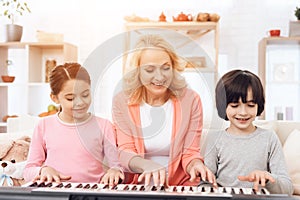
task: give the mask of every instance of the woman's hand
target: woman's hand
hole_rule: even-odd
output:
[[[152,177],[153,181],[153,182],[155,186],[161,186],[165,184],[166,182],[166,171],[165,167],[150,160],[145,160],[144,166],[143,168],[143,172],[138,178],[138,182],[142,182],[144,180],[145,187],[146,185],[147,187],[150,183]]]
[[[155,186],[164,185],[166,184],[166,179],[167,181],[166,175],[166,171],[165,167],[150,160],[145,159],[140,157],[141,156],[136,156],[132,158],[129,163],[129,166],[132,171],[136,173],[141,173],[141,174],[138,178],[138,182],[142,182],[144,179],[144,183],[146,186],[150,184],[151,178],[153,179],[153,182]]]
[[[65,181],[71,179],[71,176],[68,176],[60,174],[60,173],[53,168],[48,166],[45,166],[41,168],[40,173],[37,177],[35,177],[33,181],[37,181],[38,180],[42,182],[58,182]]]
[[[245,181],[252,182],[254,183],[253,188],[256,190],[258,190],[258,186],[260,185],[263,187],[265,187],[266,184],[268,180],[269,181],[273,183],[275,182],[275,180],[271,175],[269,172],[265,171],[256,170],[245,176],[238,176],[238,179],[241,181]]]
[[[105,184],[106,185],[113,186],[118,184],[121,179],[121,181],[125,179],[123,172],[118,169],[114,168],[110,168],[102,178],[100,182],[101,183]]]
[[[207,181],[213,185],[215,187],[217,187],[217,185],[215,177],[213,173],[206,167],[202,161],[198,159],[195,159],[191,161],[187,167],[187,172],[190,176],[190,181],[194,182],[195,180],[196,182],[196,178],[200,176],[200,177],[203,181]]]

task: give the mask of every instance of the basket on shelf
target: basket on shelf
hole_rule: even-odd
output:
[[[63,42],[64,40],[64,36],[63,34],[55,33],[50,33],[42,31],[37,31],[36,37],[38,42]]]

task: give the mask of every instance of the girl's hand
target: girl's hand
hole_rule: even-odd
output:
[[[153,182],[155,186],[161,186],[165,185],[166,181],[166,171],[165,167],[150,160],[147,160],[143,168],[143,172],[138,178],[138,182],[143,182],[141,181],[145,180],[144,182],[145,186],[148,186],[150,183],[152,177],[153,181]]]
[[[59,182],[71,179],[71,176],[68,176],[60,174],[60,173],[53,168],[48,166],[45,166],[41,168],[40,173],[37,177],[35,177],[33,181],[37,181],[38,180],[42,182],[56,182],[61,183]]]
[[[125,179],[123,172],[122,172],[118,169],[114,168],[110,168],[102,178],[100,182],[101,183],[107,185],[111,186],[110,187],[118,184],[121,179],[121,181]]]
[[[190,176],[190,181],[194,182],[195,180],[196,182],[196,178],[200,176],[200,177],[203,181],[207,181],[213,185],[215,187],[217,187],[217,183],[214,175],[204,164],[201,160],[197,159],[195,159],[191,161],[187,167],[187,172]]]
[[[258,186],[261,185],[263,187],[265,187],[267,181],[269,181],[273,183],[275,182],[275,180],[271,175],[269,172],[265,171],[256,170],[245,176],[238,176],[238,178],[241,182],[242,181],[254,182],[253,188],[256,190],[258,190]]]

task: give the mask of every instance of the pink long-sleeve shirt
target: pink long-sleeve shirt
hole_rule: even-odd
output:
[[[42,118],[34,131],[29,152],[27,163],[23,174],[26,182],[33,180],[39,173],[42,166],[51,166],[62,174],[71,176],[71,182],[99,182],[104,173],[103,165],[104,159],[109,167],[121,168],[118,158],[116,146],[115,133],[112,124],[108,120],[93,116],[81,123],[75,124],[68,124],[61,121],[57,115]]]

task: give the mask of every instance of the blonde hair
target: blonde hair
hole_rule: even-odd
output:
[[[145,86],[143,86],[140,80],[140,62],[141,56],[143,51],[147,49],[159,49],[164,51],[168,53],[170,57],[172,63],[173,73],[173,78],[170,87],[168,88],[168,92],[170,97],[179,97],[187,86],[186,80],[184,78],[179,72],[183,72],[185,66],[181,65],[181,60],[179,56],[175,52],[172,46],[164,39],[161,36],[149,34],[150,35],[143,35],[138,41],[133,51],[128,72],[124,75],[123,80],[123,89],[125,93],[130,99],[130,104],[140,104],[146,96],[146,91]]]

